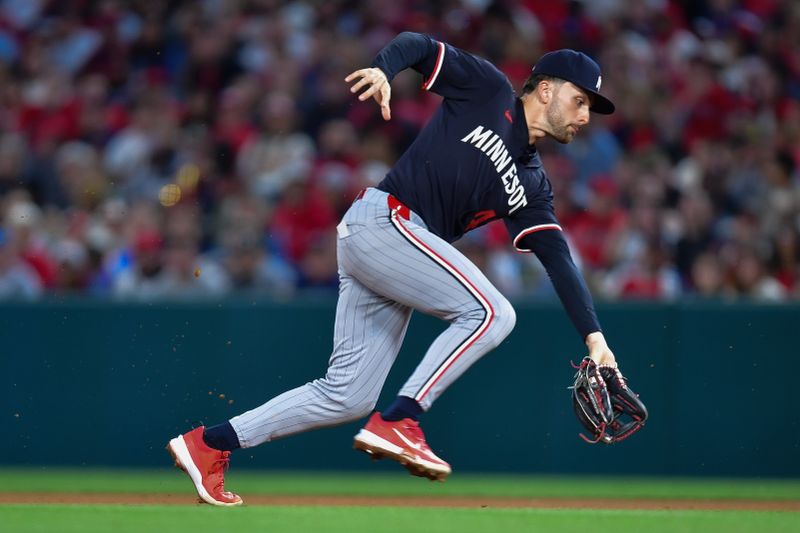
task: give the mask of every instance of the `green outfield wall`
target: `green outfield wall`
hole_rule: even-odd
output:
[[[797,337],[800,332],[800,306],[731,304],[710,302],[598,305],[598,310],[608,338],[627,376],[649,407],[652,420],[635,438],[613,446],[589,445],[580,440],[567,388],[574,374],[568,362],[582,358],[584,347],[557,303],[517,303],[518,326],[503,345],[485,357],[451,387],[422,420],[430,444],[460,471],[729,476],[800,476],[800,413]],[[167,439],[196,425],[217,423],[261,403],[274,395],[324,374],[330,351],[335,301],[329,299],[287,303],[240,300],[206,303],[161,303],[128,305],[77,300],[0,306],[0,465],[75,465],[168,466],[169,459],[164,449]],[[333,470],[395,467],[371,462],[350,448],[360,422],[286,438],[234,454],[235,467]],[[391,399],[444,323],[416,314],[396,364],[389,376],[379,407]]]

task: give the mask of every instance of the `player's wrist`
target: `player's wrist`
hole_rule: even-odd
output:
[[[589,356],[593,361],[599,365],[605,365],[613,367],[617,366],[614,354],[608,346],[603,334],[600,331],[589,334],[586,338],[585,342],[589,352]]]
[[[607,346],[605,338],[601,331],[596,331],[586,336],[585,341],[586,346],[590,348],[593,346],[604,345],[602,346]]]

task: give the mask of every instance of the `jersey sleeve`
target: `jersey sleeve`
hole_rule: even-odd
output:
[[[535,178],[527,181],[525,202],[524,207],[509,217],[504,219],[505,224],[516,250],[522,252],[532,252],[531,241],[532,236],[543,231],[563,231],[554,212],[552,187],[548,179],[543,176],[535,176]]]
[[[553,211],[552,204],[538,206],[528,206],[519,212],[519,216],[504,219],[505,224],[512,239],[512,244],[517,251],[524,252],[534,252],[532,245],[534,235],[539,232],[546,231],[556,231],[561,232],[562,228],[558,222]]]
[[[551,194],[533,201],[520,210],[516,216],[504,219],[516,249],[522,252],[533,252],[542,263],[568,316],[583,339],[591,333],[601,330],[594,307],[593,300],[583,277],[573,260],[561,227],[555,217]]]
[[[384,47],[377,55],[371,66],[380,68],[390,81],[400,72],[409,67],[420,73],[424,79],[422,88],[438,94],[447,99],[458,100],[478,100],[488,98],[504,85],[509,83],[505,75],[489,62],[462,50],[422,34],[407,32],[403,32]]]

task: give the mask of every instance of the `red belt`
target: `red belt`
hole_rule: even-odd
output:
[[[407,220],[410,220],[410,209],[392,195],[390,193],[387,198],[388,207],[392,212],[396,211],[399,216]],[[364,196],[366,189],[362,189],[357,195],[354,201],[361,200]]]
[[[391,211],[394,213],[396,212],[400,217],[410,221],[410,209],[393,196],[394,195],[389,194],[387,198],[388,205]]]

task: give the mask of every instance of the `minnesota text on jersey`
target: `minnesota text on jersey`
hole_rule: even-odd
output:
[[[490,158],[504,186],[504,190],[508,195],[509,214],[513,213],[520,208],[527,205],[525,191],[517,175],[517,169],[502,139],[490,129],[479,125],[460,141],[471,144],[482,151],[486,156]],[[510,164],[504,174],[501,172]]]

